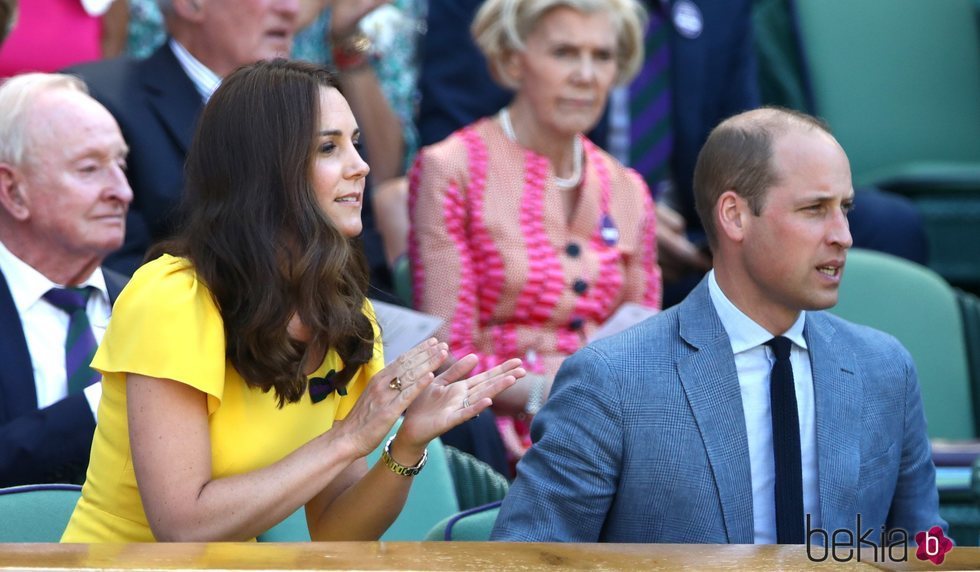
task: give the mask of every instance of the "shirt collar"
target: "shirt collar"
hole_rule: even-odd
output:
[[[221,78],[196,58],[179,42],[173,38],[170,38],[169,45],[180,65],[206,103],[221,83]]]
[[[760,346],[774,337],[772,334],[741,311],[726,296],[718,284],[713,270],[708,273],[708,289],[712,301],[729,338],[734,355]],[[807,350],[806,341],[803,334],[805,322],[805,312],[801,311],[796,321],[783,335],[792,341],[796,345]]]
[[[19,314],[23,314],[41,299],[46,292],[52,288],[65,286],[53,282],[27,263],[20,259],[8,250],[4,244],[0,241],[0,270],[5,278],[16,308]],[[79,287],[90,286],[94,287],[107,304],[109,299],[104,276],[100,267],[96,269]]]

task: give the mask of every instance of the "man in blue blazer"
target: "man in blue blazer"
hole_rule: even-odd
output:
[[[868,530],[876,542],[882,530],[906,530],[909,539],[935,525],[945,526],[938,513],[938,495],[915,368],[907,351],[892,337],[819,311],[835,305],[847,251],[852,242],[846,217],[854,196],[846,155],[824,126],[809,116],[777,109],[761,109],[734,116],[713,131],[700,154],[694,178],[697,207],[714,252],[714,269],[682,303],[627,331],[588,346],[566,361],[558,374],[550,398],[531,426],[534,444],[518,466],[518,477],[504,502],[492,538],[527,541],[711,543],[801,543],[815,531],[851,530],[851,543]]]
[[[26,74],[9,80],[0,87],[0,177],[0,366],[0,486],[54,482],[81,482],[87,465],[101,390],[97,374],[87,366],[109,318],[111,304],[127,281],[123,276],[101,268],[103,258],[124,242],[126,212],[133,196],[124,173],[127,148],[115,120],[103,106],[86,94],[84,85],[74,77],[52,74]]]

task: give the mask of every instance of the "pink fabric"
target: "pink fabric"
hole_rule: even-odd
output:
[[[480,358],[476,371],[483,371],[511,357],[522,357],[529,371],[554,376],[563,359],[580,348],[589,334],[601,325],[623,302],[631,301],[659,309],[661,301],[661,277],[656,261],[655,214],[649,191],[641,178],[583,137],[585,160],[581,195],[572,217],[568,218],[548,159],[507,139],[496,122],[485,118],[422,150],[409,174],[409,208],[412,223],[409,244],[416,307],[447,320],[437,337],[448,342],[456,359],[473,352]],[[525,422],[500,418],[501,434],[510,445],[529,445]],[[619,241],[608,245],[602,234],[602,220],[608,216],[619,233]],[[575,282],[582,280],[588,286],[582,294],[574,291]],[[576,244],[579,254],[569,254],[568,244]]]
[[[101,40],[102,24],[100,18],[89,16],[84,10],[79,0],[22,0],[19,4],[17,24],[0,49],[0,77],[7,77],[21,73],[34,71],[55,72],[67,66],[101,58]]]
[[[581,199],[570,221],[565,217],[560,192],[547,159],[508,140],[495,121],[484,119],[421,151],[409,175],[411,228],[409,246],[416,306],[423,311],[443,317],[447,322],[437,336],[449,343],[454,356],[477,353],[481,371],[512,357],[527,358],[530,350],[538,357],[530,370],[553,375],[564,358],[582,346],[583,340],[627,300],[659,308],[661,291],[660,272],[656,265],[655,218],[651,198],[642,179],[587,140],[583,140],[586,157]],[[603,214],[607,212],[621,235],[616,245],[606,245],[600,233]],[[572,290],[576,280],[584,280],[588,287],[583,296]],[[581,252],[576,258],[565,252],[569,243],[577,244]],[[574,318],[583,320],[579,331],[571,327]]]

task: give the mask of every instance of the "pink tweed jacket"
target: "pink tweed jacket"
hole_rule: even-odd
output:
[[[649,191],[639,175],[626,168],[583,136],[585,155],[582,194],[570,220],[566,216],[548,159],[507,139],[496,120],[486,118],[460,130],[441,142],[423,149],[409,173],[411,226],[409,247],[416,307],[447,320],[438,337],[448,343],[455,358],[473,352],[481,359],[475,371],[482,371],[512,357],[522,357],[529,371],[553,375],[563,359],[581,347],[587,337],[624,302],[631,301],[659,309],[661,301],[661,276],[656,260],[655,216]]]

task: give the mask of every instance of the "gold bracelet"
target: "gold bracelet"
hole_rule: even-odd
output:
[[[332,43],[332,57],[334,64],[339,71],[355,71],[363,68],[369,63],[372,46],[371,39],[361,31],[359,30],[342,39]]]
[[[389,470],[401,476],[410,477],[417,475],[425,465],[427,460],[427,449],[425,449],[419,462],[414,467],[409,467],[402,465],[393,459],[390,452],[390,448],[391,444],[395,438],[393,435],[385,444],[381,457],[381,460]]]

